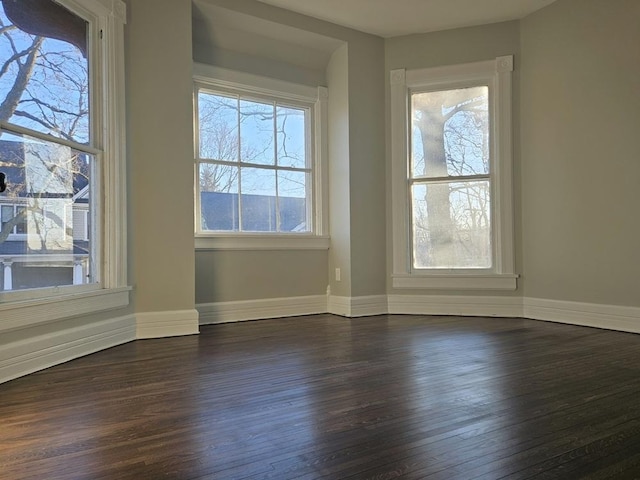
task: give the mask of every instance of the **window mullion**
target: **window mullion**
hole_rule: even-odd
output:
[[[99,155],[102,151],[85,144],[83,144],[48,134],[43,133],[24,127],[3,121],[0,121],[0,129],[19,135],[24,135],[48,142],[55,143],[86,153],[94,155]]]
[[[258,164],[246,162],[229,161],[221,160],[217,160],[202,158],[204,159],[197,159],[198,162],[203,163],[226,166],[241,167],[249,167],[258,169],[269,170],[274,170],[275,168],[270,165]],[[312,173],[313,170],[309,168],[303,168],[283,166],[279,166],[276,170],[282,171],[286,171],[306,173]]]
[[[238,146],[237,150],[238,172],[237,206],[238,216],[238,231],[242,231],[242,166],[242,156],[241,152],[242,148],[241,130],[240,102],[240,97],[238,96],[236,100],[237,104],[237,130]]]
[[[480,174],[482,175],[464,176],[433,177],[425,177],[409,178],[409,185],[422,184],[442,184],[458,182],[459,183],[464,183],[476,181],[481,180],[491,180],[491,174]]]
[[[274,102],[273,107],[273,125],[274,161],[275,167],[274,171],[275,177],[275,207],[276,229],[279,233],[281,229],[280,206],[279,183],[279,172],[278,168],[279,164],[278,151],[278,136],[277,113],[277,104],[278,103]]]

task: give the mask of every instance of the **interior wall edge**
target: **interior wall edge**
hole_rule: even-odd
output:
[[[199,312],[195,309],[189,309],[185,310],[167,311],[135,313],[136,325],[136,339],[142,339],[159,338],[175,336],[189,335],[199,333]]]

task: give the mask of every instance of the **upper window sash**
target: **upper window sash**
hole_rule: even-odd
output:
[[[195,86],[195,116],[195,127],[194,131],[195,141],[194,151],[195,150],[196,161],[207,162],[237,164],[243,166],[257,166],[261,168],[284,169],[289,169],[297,171],[311,171],[314,163],[314,154],[312,146],[314,137],[314,111],[316,100],[309,99],[305,101],[297,100],[288,100],[266,95],[261,96],[244,94],[241,90],[232,91],[226,88],[213,89],[208,85],[204,86],[197,82]],[[305,155],[306,161],[305,166],[287,167],[279,163],[269,164],[245,161],[242,157],[232,158],[214,158],[204,155],[201,149],[199,99],[199,94],[208,94],[223,97],[227,96],[234,100],[250,102],[272,106],[276,109],[281,108],[289,108],[303,111],[305,119],[305,129],[304,133],[306,149]]]
[[[513,56],[505,56],[489,61],[450,66],[408,70],[400,69],[390,71],[392,160],[392,216],[393,232],[392,285],[396,288],[455,289],[514,289],[516,276],[514,270],[512,166],[511,88],[511,73],[513,69]],[[489,86],[489,106],[491,155],[491,167],[488,175],[491,179],[492,233],[493,260],[491,269],[412,269],[411,225],[409,191],[413,179],[410,175],[409,165],[410,127],[410,100],[412,92],[427,92],[470,87],[484,85]],[[447,181],[455,181],[457,177],[453,176]]]
[[[86,101],[88,113],[86,134],[79,137],[68,138],[51,134],[11,121],[2,122],[2,128],[20,135],[28,135],[37,139],[57,143],[93,155],[97,155],[104,151],[104,140],[103,136],[107,113],[104,101],[114,88],[115,66],[111,58],[112,47],[123,42],[118,36],[117,31],[122,29],[126,14],[124,2],[118,0],[54,0],[62,7],[78,17],[86,21],[86,43],[79,45],[71,39],[62,40],[76,45],[86,57],[89,89]],[[56,40],[55,34],[51,39]]]

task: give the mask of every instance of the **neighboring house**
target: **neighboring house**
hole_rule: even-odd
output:
[[[280,232],[301,232],[306,231],[307,205],[305,198],[287,197],[278,197],[277,202],[275,196],[259,195],[242,195],[242,230],[252,232],[277,232],[277,216],[280,215]],[[239,230],[238,194],[219,192],[201,192],[201,208],[203,219],[203,225],[207,230],[218,231],[235,231]]]
[[[5,291],[58,285],[83,284],[89,273],[88,256],[90,246],[89,203],[89,169],[82,158],[61,161],[72,157],[66,152],[53,152],[32,144],[0,140],[0,161],[7,176],[9,187],[0,197],[0,265],[2,272],[0,279],[0,290]]]

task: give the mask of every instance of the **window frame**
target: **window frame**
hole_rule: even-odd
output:
[[[6,330],[58,319],[121,307],[128,305],[130,288],[127,284],[126,183],[126,151],[124,85],[124,25],[126,21],[126,4],[120,0],[56,0],[61,5],[90,23],[90,32],[88,44],[91,119],[90,124],[90,144],[80,145],[41,134],[22,127],[3,123],[2,127],[8,131],[62,144],[96,156],[97,167],[92,182],[92,206],[98,213],[99,222],[92,222],[92,240],[96,254],[96,282],[92,284],[71,285],[0,292],[0,330]]]
[[[415,288],[445,290],[451,289],[466,290],[513,290],[517,287],[514,256],[513,196],[512,175],[512,87],[513,55],[497,57],[493,60],[448,66],[409,70],[395,69],[390,72],[392,189],[392,219],[393,233],[392,288]],[[410,144],[411,138],[411,93],[445,90],[474,86],[489,86],[490,170],[492,267],[487,269],[471,269],[413,268],[411,200]]]
[[[9,207],[13,209],[12,218],[18,215],[18,210],[27,208],[19,203],[11,202],[5,203],[0,201],[0,234],[3,230],[2,209]],[[19,224],[13,225],[12,231],[8,235],[7,241],[24,240],[28,235],[23,232],[18,232],[17,229]]]
[[[193,72],[194,86],[194,142],[195,242],[197,250],[256,250],[325,249],[329,248],[328,223],[328,199],[326,189],[326,163],[327,141],[326,137],[328,92],[326,87],[312,87],[194,62]],[[223,94],[228,93],[239,95],[250,100],[275,100],[294,107],[308,108],[310,125],[307,142],[307,153],[310,157],[312,176],[312,206],[308,209],[311,216],[312,231],[307,232],[275,232],[211,231],[201,229],[200,218],[201,207],[199,185],[199,163],[211,163],[210,159],[199,158],[198,94],[200,90]]]

